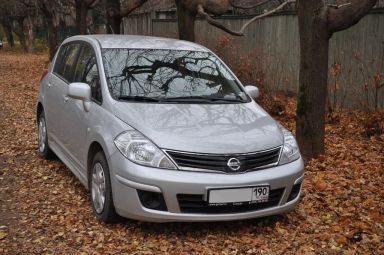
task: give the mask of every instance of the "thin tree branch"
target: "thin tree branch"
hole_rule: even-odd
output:
[[[244,31],[250,24],[259,19],[263,18],[279,11],[285,7],[287,5],[291,3],[295,3],[297,1],[293,0],[288,0],[278,6],[276,8],[266,12],[253,18],[244,24],[240,30],[241,33],[244,33]]]
[[[296,2],[295,0],[288,0],[286,1],[275,8],[260,15],[254,17],[248,21],[243,25],[239,31],[236,31],[232,30],[221,23],[212,18],[209,14],[205,12],[204,8],[200,3],[197,8],[198,12],[198,14],[201,16],[210,24],[230,34],[238,36],[244,36],[244,32],[247,27],[252,23],[257,20],[263,18],[279,11],[284,8],[288,4]]]
[[[133,1],[129,1],[129,2],[128,6],[123,9],[122,8],[119,12],[120,17],[124,17],[128,15],[135,10],[143,5],[148,0],[135,0]]]
[[[91,0],[93,1],[88,1],[88,8],[91,9],[95,8],[100,2],[100,0]]]
[[[342,5],[332,4],[328,4],[328,6],[332,8],[339,9],[343,7],[347,6],[351,4],[351,2],[347,2],[349,3],[340,4]]]
[[[238,36],[243,36],[244,34],[240,32],[231,30],[231,29],[226,27],[226,26],[212,18],[208,13],[206,13],[202,5],[200,3],[197,8],[198,12],[198,14],[204,18],[208,23],[230,34]]]

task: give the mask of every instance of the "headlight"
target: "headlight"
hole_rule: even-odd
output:
[[[122,133],[115,138],[114,142],[117,147],[122,154],[127,158],[133,162],[138,164],[143,165],[160,168],[172,169],[176,169],[176,167],[164,153],[155,145],[148,139],[139,132],[134,130],[130,130]]]
[[[279,123],[279,126],[283,133],[284,137],[284,142],[283,149],[280,160],[279,164],[281,165],[289,163],[296,160],[300,158],[300,153],[299,148],[294,136],[292,135],[293,134],[281,125]]]

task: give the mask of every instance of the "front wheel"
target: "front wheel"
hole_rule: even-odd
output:
[[[93,210],[96,215],[97,219],[106,223],[110,223],[118,221],[120,217],[116,214],[113,202],[111,184],[109,169],[104,153],[100,151],[96,153],[94,157],[92,162],[92,166],[90,176],[90,191],[92,206]]]

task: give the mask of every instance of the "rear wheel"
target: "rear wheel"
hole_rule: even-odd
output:
[[[90,191],[92,206],[93,210],[96,215],[97,219],[106,223],[111,223],[119,221],[120,218],[117,214],[114,207],[112,195],[112,191],[108,164],[103,152],[99,151],[95,155],[92,162],[92,166],[90,176]]]
[[[39,116],[38,121],[38,149],[40,156],[44,158],[44,159],[48,159],[52,158],[53,154],[52,150],[49,148],[48,141],[47,128],[46,124],[45,115],[44,111],[42,111]]]

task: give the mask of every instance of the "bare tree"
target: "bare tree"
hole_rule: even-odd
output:
[[[120,28],[122,19],[144,4],[144,3],[148,1],[149,0],[131,0],[127,2],[124,6],[122,5],[120,0],[105,0],[104,4],[105,4],[107,20],[107,32],[109,33],[116,34],[120,34],[121,30]]]
[[[12,26],[12,19],[10,16],[10,4],[8,1],[4,0],[0,0],[0,7],[1,5],[0,12],[0,21],[6,36],[8,42],[11,47],[14,47],[13,29]]]
[[[78,34],[86,34],[87,28],[87,18],[88,10],[92,9],[98,5],[100,1],[101,0],[75,0],[76,18],[76,25]]]
[[[36,14],[37,7],[34,0],[19,0],[11,1],[1,0],[0,3],[1,6],[0,15],[1,22],[6,32],[7,39],[12,48],[14,44],[12,32],[16,34],[19,40],[21,46],[26,52],[30,52],[33,50],[34,32],[34,21]]]
[[[15,43],[14,40],[12,27],[11,22],[9,18],[5,16],[1,16],[0,20],[4,30],[5,35],[7,39],[8,44],[12,47],[14,47]],[[3,8],[2,10],[4,10]]]
[[[38,0],[39,7],[43,14],[45,18],[48,30],[48,41],[49,53],[50,59],[52,59],[58,47],[59,43],[58,34],[58,30],[60,21],[59,12],[61,5],[58,0]]]
[[[13,47],[14,45],[13,31],[12,24],[13,21],[10,15],[10,8],[11,6],[9,2],[5,0],[0,0],[0,7],[1,5],[0,12],[0,20],[7,38],[8,43]]]
[[[34,48],[35,31],[35,25],[38,14],[38,8],[37,4],[35,0],[19,0],[19,4],[18,6],[20,15],[17,20],[19,27],[20,31],[18,35],[22,44],[24,49],[28,52],[32,52]]]

